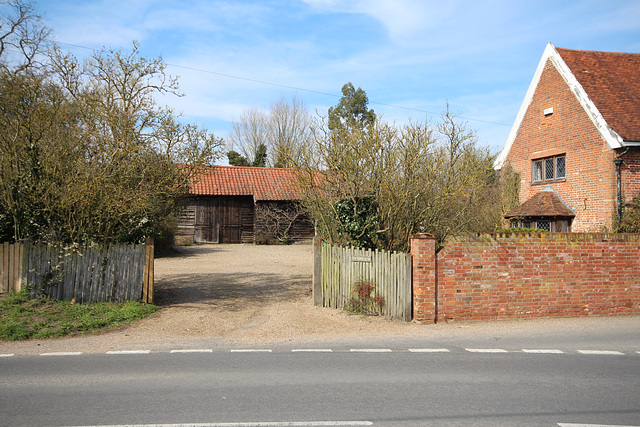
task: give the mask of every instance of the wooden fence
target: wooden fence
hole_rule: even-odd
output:
[[[375,285],[375,294],[384,298],[384,304],[379,314],[390,317],[408,321],[412,320],[412,259],[410,254],[374,250],[376,251],[339,247],[330,245],[317,238],[314,241],[314,254],[313,295],[314,305],[344,309],[350,304],[351,299],[355,296],[354,289],[356,283],[363,280]]]
[[[116,244],[103,247],[66,248],[52,245],[11,244],[5,243],[0,246],[0,293],[19,290],[24,286],[28,286],[32,295],[43,294],[55,299],[70,301],[74,299],[79,303],[102,301],[110,301],[141,300],[148,303],[153,303],[154,287],[154,253],[153,239],[148,239],[145,244],[135,245]]]
[[[19,291],[21,287],[21,277],[23,254],[23,245],[19,244],[12,245],[8,243],[0,244],[0,293],[7,293],[11,291]]]

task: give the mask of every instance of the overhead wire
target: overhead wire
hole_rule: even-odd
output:
[[[177,68],[234,79],[246,81],[254,83],[278,87],[304,92],[337,98],[339,99],[341,95],[288,85],[261,80],[224,73],[208,70],[171,63],[166,62],[166,66]],[[369,99],[369,104],[378,105],[393,108],[406,110],[435,115],[440,114],[431,111],[409,107],[373,101]],[[460,116],[456,116],[460,119],[503,126],[510,126],[512,125],[502,123]],[[79,48],[93,51],[96,49],[85,46],[57,41],[57,44]]]

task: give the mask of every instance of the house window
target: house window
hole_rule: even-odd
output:
[[[564,181],[566,177],[566,159],[564,154],[557,156],[541,159],[532,160],[532,183],[535,184]]]
[[[552,232],[571,232],[571,219],[565,218],[552,218],[548,219],[540,218],[522,218],[520,219],[515,219],[511,221],[511,227],[518,227],[540,229],[546,230]]]

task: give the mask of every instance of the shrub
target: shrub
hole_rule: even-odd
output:
[[[353,291],[353,295],[349,302],[347,309],[355,313],[370,315],[380,315],[385,304],[385,301],[383,297],[376,293],[375,284],[365,280],[360,280],[355,283]]]

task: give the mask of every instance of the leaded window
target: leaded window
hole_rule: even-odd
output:
[[[532,183],[535,184],[562,181],[566,179],[566,158],[564,154],[562,155],[541,159],[532,160]]]

